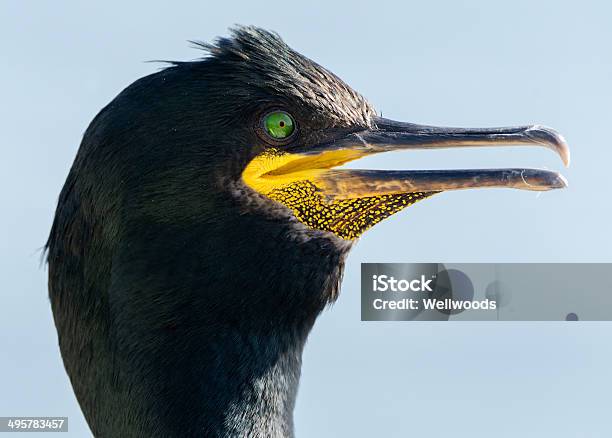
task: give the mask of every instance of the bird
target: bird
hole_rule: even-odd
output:
[[[372,226],[417,202],[446,191],[486,187],[542,191],[566,187],[566,181],[560,173],[539,169],[363,170],[341,167],[348,162],[381,153],[427,149],[518,145],[550,148],[568,165],[570,147],[557,131],[540,125],[476,129],[427,126],[382,118],[367,100],[333,73],[289,47],[277,33],[254,26],[237,26],[211,43],[193,42],[204,55],[192,61],[169,61],[163,68],[128,85],[94,117],[86,131],[59,197],[46,248],[49,296],[63,362],[76,397],[94,437],[290,437],[294,435],[293,413],[299,384],[303,348],[318,315],[338,298],[346,256],[356,241]]]

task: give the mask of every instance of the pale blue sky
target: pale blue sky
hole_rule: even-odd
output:
[[[340,300],[320,318],[309,340],[304,357],[303,377],[295,413],[297,437],[409,437],[608,437],[612,426],[609,410],[612,324],[606,323],[360,323],[359,270],[360,262],[537,262],[611,261],[610,200],[612,73],[612,10],[606,2],[520,1],[319,2],[286,0],[279,2],[99,2],[0,2],[1,103],[0,218],[0,415],[54,415],[70,417],[70,437],[89,436],[61,363],[46,293],[46,270],[40,267],[38,250],[46,239],[58,195],[87,124],[102,107],[129,83],[159,67],[142,61],[157,59],[192,59],[200,55],[185,40],[210,40],[235,23],[259,25],[279,32],[290,45],[335,72],[362,93],[387,117],[421,123],[463,126],[489,126],[540,123],[560,129],[572,146],[572,167],[563,171],[570,183],[568,190],[542,194],[497,190],[442,194],[408,209],[367,232],[349,257]],[[547,150],[502,149],[496,150],[409,152],[371,158],[359,167],[423,168],[529,166],[561,169],[561,161]]]

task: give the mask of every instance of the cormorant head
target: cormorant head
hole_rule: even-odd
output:
[[[210,217],[220,205],[209,198],[224,194],[239,195],[242,212],[255,210],[294,223],[296,229],[310,233],[319,232],[350,241],[378,222],[417,201],[440,191],[480,187],[507,187],[531,190],[547,190],[566,186],[564,179],[555,172],[527,169],[420,171],[384,171],[336,169],[341,165],[368,155],[397,150],[519,144],[548,147],[556,151],[567,165],[570,153],[562,137],[553,130],[540,126],[476,129],[444,128],[397,122],[379,117],[369,103],[334,74],[288,47],[277,34],[252,27],[238,27],[229,38],[221,38],[214,44],[196,43],[209,53],[205,58],[192,62],[173,62],[171,67],[135,82],[116,98],[93,122],[85,138],[100,151],[97,168],[103,160],[107,166],[103,179],[108,179],[117,171],[115,187],[121,186],[132,195],[133,205],[148,215],[160,216],[169,221]]]
[[[217,176],[221,188],[236,190],[243,184],[247,186],[246,196],[264,199],[257,206],[282,214],[275,206],[281,204],[292,213],[287,217],[306,229],[323,231],[348,240],[355,239],[374,224],[419,200],[441,191],[481,187],[506,187],[530,190],[546,190],[565,187],[564,179],[555,172],[527,169],[414,171],[337,170],[340,165],[365,156],[395,150],[519,144],[547,147],[557,152],[568,165],[569,151],[562,137],[551,129],[540,126],[478,129],[443,128],[396,122],[380,117],[366,100],[332,73],[288,47],[276,34],[252,27],[234,29],[232,37],[219,39],[214,45],[198,43],[209,52],[209,57],[196,62],[175,63],[172,69],[188,78],[191,86],[182,90],[181,99],[190,100],[189,107],[178,108],[185,122],[181,128],[195,146],[206,143],[210,159],[221,172]],[[194,156],[192,162],[195,167],[200,158]]]

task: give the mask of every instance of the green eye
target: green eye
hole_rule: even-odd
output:
[[[281,111],[275,111],[266,115],[263,121],[264,127],[268,135],[275,139],[284,139],[289,137],[293,133],[295,128],[293,118],[288,113]]]

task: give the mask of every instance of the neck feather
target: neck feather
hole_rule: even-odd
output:
[[[120,231],[113,245],[103,240],[99,230],[84,230],[83,234],[94,238],[77,248],[60,239],[49,241],[50,295],[64,362],[87,421],[96,436],[204,436],[221,437],[248,436],[285,437],[293,435],[293,411],[299,380],[303,346],[318,314],[336,296],[347,247],[342,248],[321,233],[295,242],[293,223],[283,230],[277,222],[247,221],[243,218],[241,223],[205,224],[170,229],[167,224],[136,222],[138,227],[127,226]]]

